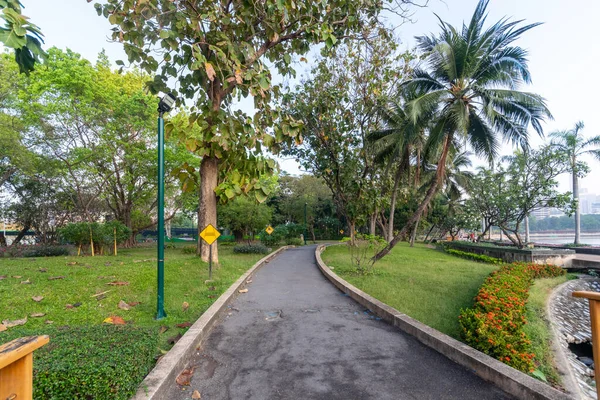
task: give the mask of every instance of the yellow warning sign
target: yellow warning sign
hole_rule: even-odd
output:
[[[341,233],[339,234],[343,234],[344,232],[344,231],[342,228],[339,232]]]
[[[272,226],[269,225],[265,230],[267,234],[271,235],[274,230]]]
[[[220,235],[221,235],[219,231],[211,224],[210,224],[206,226],[206,227],[200,234],[200,236],[206,243],[210,245],[215,242]]]

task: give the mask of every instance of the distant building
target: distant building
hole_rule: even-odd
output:
[[[562,211],[556,208],[552,207],[543,207],[532,211],[531,215],[535,217],[535,218],[539,220],[544,219],[550,217],[557,217],[565,215]]]

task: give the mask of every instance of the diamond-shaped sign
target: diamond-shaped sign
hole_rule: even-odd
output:
[[[204,230],[200,233],[200,236],[206,243],[210,245],[215,242],[220,235],[221,235],[219,231],[211,224],[208,224]]]
[[[340,234],[343,234],[344,232],[344,231],[342,228],[340,231]]]
[[[267,234],[271,235],[274,230],[272,226],[269,225],[265,230]]]

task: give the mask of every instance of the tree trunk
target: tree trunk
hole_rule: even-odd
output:
[[[0,232],[0,247],[6,247],[7,245],[6,239],[5,236],[3,232]]]
[[[430,229],[427,233],[425,238],[424,240],[426,243],[431,233],[436,226],[437,225],[432,225]]]
[[[201,186],[199,195],[198,224],[198,232],[200,233],[210,223],[217,229],[217,198],[214,190],[217,186],[218,182],[218,159],[213,156],[204,156],[201,162],[200,169]],[[197,254],[201,256],[202,261],[208,262],[209,258],[209,246],[199,237],[198,239]],[[212,261],[218,264],[218,247],[213,245],[212,256]]]
[[[579,246],[580,242],[580,213],[579,196],[578,179],[576,171],[574,169],[573,174],[573,198],[575,205],[575,235],[574,244]],[[575,158],[573,158],[573,163],[575,166]]]
[[[390,207],[390,212],[388,222],[388,231],[386,236],[386,241],[390,241],[393,239],[394,219],[395,210],[399,185],[401,177],[401,167],[400,165],[394,179],[394,187],[392,193]]]
[[[418,228],[418,227],[420,220],[420,215],[416,222],[414,227],[410,242],[410,247],[414,247],[414,243],[416,236]]]
[[[355,228],[356,224],[355,221],[349,221],[350,237],[350,241],[351,245],[354,245],[355,243],[356,238],[355,237]]]
[[[369,231],[370,235],[376,235],[376,223],[377,213],[375,212],[369,216]]]
[[[388,228],[386,224],[384,223],[382,215],[378,215],[376,219],[377,224],[378,223],[383,235],[385,241],[387,242],[391,239],[388,236]]]
[[[31,225],[25,225],[21,231],[19,232],[17,236],[11,244],[11,246],[15,246],[18,245],[27,232],[31,227]]]
[[[529,218],[527,215],[525,218],[525,242],[527,245],[530,241],[530,235],[529,222]]]
[[[415,212],[409,219],[400,232],[389,242],[387,246],[378,253],[371,259],[374,263],[389,253],[394,246],[405,236],[408,231],[417,221],[421,216],[424,211],[429,205],[434,196],[436,195],[446,168],[446,160],[452,141],[453,134],[451,133],[446,136],[441,156],[436,169],[436,176],[424,199]]]

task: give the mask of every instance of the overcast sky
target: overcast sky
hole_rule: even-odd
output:
[[[600,93],[600,81],[594,76],[600,65],[600,46],[596,40],[600,10],[600,0],[490,0],[488,21],[495,21],[504,16],[523,19],[527,22],[541,22],[545,24],[526,33],[518,43],[529,51],[530,67],[533,83],[527,90],[537,93],[546,98],[555,120],[545,123],[545,132],[572,128],[579,119],[585,123],[584,135],[589,136],[600,134],[600,107],[597,93]],[[95,60],[99,52],[104,48],[112,61],[126,58],[120,43],[109,43],[110,26],[107,20],[97,16],[93,4],[83,0],[21,0],[25,7],[24,14],[30,17],[42,30],[46,38],[46,47],[70,48],[90,60]],[[406,49],[414,46],[414,36],[438,32],[438,22],[434,13],[457,27],[472,15],[478,0],[430,0],[427,8],[414,8],[413,23],[403,24],[397,31]],[[588,159],[592,171],[580,186],[600,195],[600,163]],[[283,161],[283,168],[294,174],[300,172],[293,161]],[[570,178],[564,175],[561,179],[561,190],[570,190]],[[544,141],[533,136],[533,145],[539,145]],[[506,144],[503,152],[507,154],[513,150]]]

